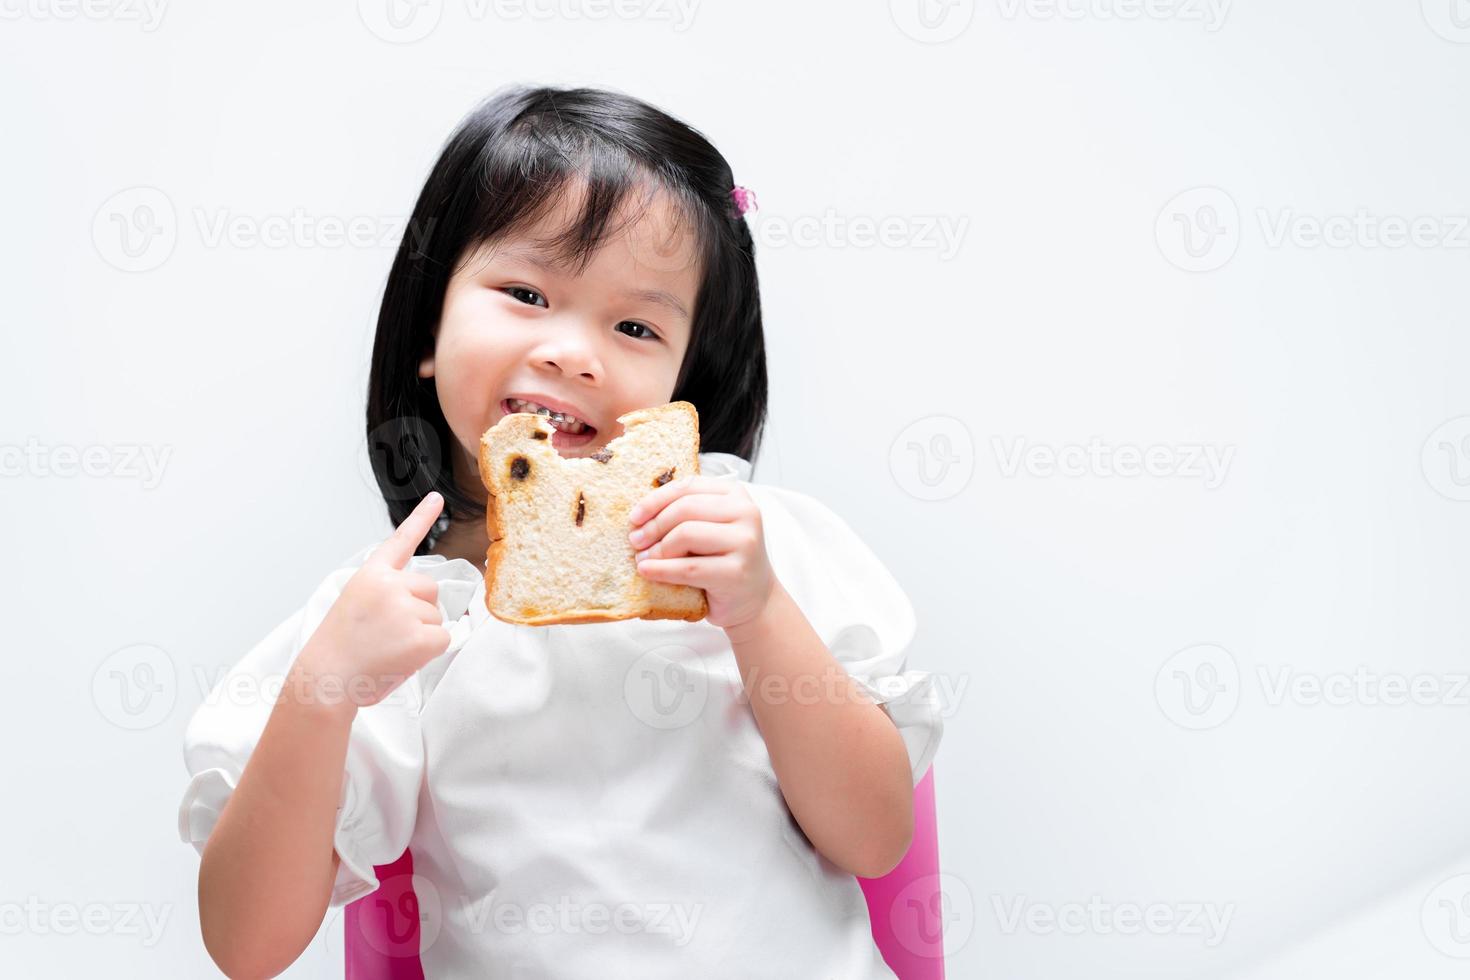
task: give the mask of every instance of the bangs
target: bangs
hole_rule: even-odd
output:
[[[583,272],[602,243],[642,217],[661,193],[670,200],[673,225],[668,231],[673,236],[692,231],[696,261],[706,269],[718,230],[705,219],[705,209],[689,198],[681,183],[662,173],[656,162],[637,159],[621,148],[583,130],[540,115],[519,118],[506,132],[505,138],[486,146],[471,233],[464,254],[485,245],[492,245],[536,225],[563,200],[576,201],[571,218],[551,237],[534,241],[536,251],[576,274]]]

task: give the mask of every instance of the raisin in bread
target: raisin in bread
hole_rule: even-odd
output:
[[[507,414],[481,437],[479,471],[487,492],[487,528],[490,541],[486,567],[486,604],[489,612],[505,622],[528,625],[604,622],[634,618],[700,620],[708,614],[707,597],[701,588],[649,581],[636,573],[635,550],[629,540],[631,508],[649,492],[669,481],[700,472],[698,415],[692,403],[681,401],[620,415],[624,432],[590,457],[563,458],[552,445],[553,426],[544,417],[530,413]]]

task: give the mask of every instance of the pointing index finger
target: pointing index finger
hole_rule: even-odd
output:
[[[410,514],[398,527],[368,558],[369,562],[387,564],[398,569],[404,568],[413,556],[419,544],[423,540],[438,518],[443,506],[443,496],[436,491],[431,491],[420,502]]]

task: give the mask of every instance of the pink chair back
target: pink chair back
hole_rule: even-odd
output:
[[[944,980],[941,894],[932,766],[915,789],[913,838],[909,851],[895,869],[881,878],[858,878],[867,901],[875,944],[899,980]],[[346,906],[344,917],[345,980],[425,980],[419,958],[419,906],[412,884],[412,853],[407,849],[398,860],[375,868],[381,886],[376,891]]]

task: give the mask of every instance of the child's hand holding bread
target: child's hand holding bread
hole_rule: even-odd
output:
[[[616,621],[630,618],[702,620],[724,627],[751,619],[763,608],[775,582],[766,556],[757,507],[741,485],[699,477],[698,417],[694,405],[683,401],[627,413],[619,418],[625,432],[590,457],[563,459],[551,445],[552,424],[534,413],[504,415],[482,438],[478,467],[487,492],[486,606],[497,619],[527,625]],[[635,523],[642,523],[645,540],[634,544]]]

